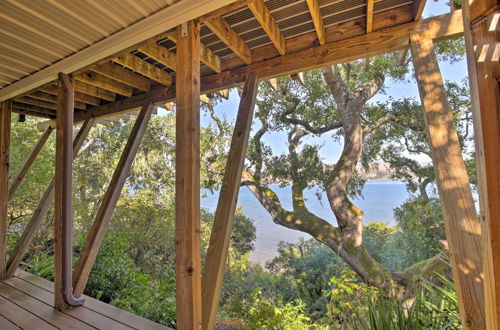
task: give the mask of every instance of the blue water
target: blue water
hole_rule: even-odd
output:
[[[241,187],[237,204],[243,206],[243,213],[254,221],[257,231],[257,236],[255,244],[255,249],[251,257],[251,261],[263,263],[273,258],[276,254],[277,246],[280,241],[297,242],[300,237],[309,238],[307,234],[292,230],[276,224],[272,220],[270,216],[253,195],[246,187]],[[378,180],[376,181],[369,181],[364,185],[363,198],[353,199],[354,204],[364,211],[364,222],[378,221],[394,225],[393,209],[402,204],[409,197],[403,182],[387,180]],[[317,196],[318,188],[305,191],[306,204],[311,212],[336,225],[335,219],[327,201],[326,194],[322,194],[321,201]],[[292,210],[291,186],[281,187],[272,184],[270,187],[276,192],[284,208]],[[218,198],[218,192],[212,194],[204,192],[201,202],[202,207],[211,211],[215,211]]]

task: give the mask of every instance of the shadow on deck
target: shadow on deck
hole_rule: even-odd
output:
[[[150,329],[165,330],[170,328],[163,326],[141,317],[86,296],[84,306],[75,308],[62,312],[53,308],[53,283],[24,271],[18,270],[13,277],[0,282],[0,329],[7,329],[115,329]]]

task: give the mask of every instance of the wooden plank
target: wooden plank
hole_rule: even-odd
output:
[[[12,102],[10,100],[1,102],[0,125],[0,280],[6,278],[7,239],[8,221],[8,190],[9,170],[10,148],[11,120],[12,106]]]
[[[212,51],[212,50],[202,43],[200,43],[200,58],[203,63],[204,63],[213,70],[218,73],[222,71],[222,63],[221,58]],[[172,32],[167,35],[167,38],[176,43],[177,43],[177,39],[176,34],[175,32]]]
[[[480,215],[482,226],[483,260],[483,269],[485,293],[486,329],[500,329],[500,324],[500,160],[500,154],[497,149],[500,144],[500,94],[498,80],[500,49],[498,31],[500,14],[497,1],[497,11],[491,11],[488,5],[493,6],[493,2],[483,1],[462,1],[464,30],[469,82],[471,93],[472,112],[474,125],[475,150],[479,193]],[[482,19],[472,25],[472,17],[473,13],[485,15]]]
[[[256,0],[249,3],[248,6],[249,8],[268,36],[280,54],[285,56],[286,50],[285,40],[278,25],[263,0]]]
[[[106,77],[135,88],[142,91],[149,91],[151,86],[150,80],[129,70],[125,69],[121,66],[109,62],[104,64],[93,66],[90,70],[101,74]]]
[[[101,314],[111,319],[137,329],[153,329],[164,330],[168,328],[137,315],[131,313],[118,308],[87,296],[85,296],[84,308]],[[29,284],[34,285],[51,293],[53,293],[53,283],[45,279],[41,278],[22,270],[18,269],[15,274],[15,277],[8,280],[6,282],[17,280],[14,285],[17,288],[26,288],[20,280],[26,281]],[[50,304],[53,300],[51,298],[43,300]],[[27,290],[32,296],[31,290]],[[39,299],[38,294],[35,298]]]
[[[176,69],[176,55],[172,52],[170,52],[167,48],[162,46],[155,42],[155,43],[150,44],[137,49],[142,53],[163,65],[164,65],[171,69],[175,71]]]
[[[485,329],[484,296],[482,281],[482,267],[481,224],[477,216],[466,169],[462,156],[460,145],[447,99],[432,40],[426,39],[425,35],[412,35],[410,47],[426,125],[428,138],[432,156],[448,242],[451,253],[454,279],[459,302],[459,308],[463,327],[467,329]]]
[[[0,90],[0,101],[14,97],[56,79],[59,72],[74,72],[93,64],[100,60],[113,56],[114,58],[116,53],[140,43],[147,39],[169,30],[184,22],[201,16],[209,12],[230,4],[236,0],[182,0],[164,8],[137,22],[84,49],[57,62],[15,83]]]
[[[36,99],[27,96],[24,96],[20,97],[16,97],[14,100],[17,102],[23,103],[48,109],[57,110],[57,105],[51,102],[44,101]]]
[[[177,45],[177,52],[178,56],[176,86],[177,95],[176,136],[176,303],[177,329],[200,329],[202,325],[201,298],[201,267],[200,234],[200,115],[199,111],[200,85],[200,54],[199,50],[200,28],[198,21],[191,21],[178,27],[177,32],[179,39]]]
[[[239,36],[222,17],[217,17],[203,21],[205,25],[220,39],[247,65],[251,63],[251,52],[249,48],[244,41]]]
[[[113,59],[113,61],[130,69],[162,84],[168,86],[172,84],[172,79],[170,75],[166,72],[155,66],[143,60],[136,56],[131,54],[127,54]]]
[[[13,276],[21,261],[24,257],[31,243],[43,220],[46,216],[54,199],[54,177],[48,185],[44,194],[38,204],[21,236],[17,242],[15,247],[11,254],[7,264],[7,277]],[[94,117],[89,117],[83,124],[73,142],[73,160],[76,158],[87,136],[95,122]]]
[[[45,144],[53,130],[53,128],[49,126],[43,133],[31,152],[27,159],[23,163],[19,171],[10,184],[8,190],[9,200],[10,200],[19,186],[25,176],[28,172],[36,158]]]
[[[144,103],[141,111],[138,116],[124,149],[113,175],[107,190],[101,202],[84,247],[80,254],[75,270],[73,278],[73,283],[75,296],[80,296],[83,292],[98,252],[103,240],[114,210],[126,180],[130,172],[130,169],[154,109],[153,103],[149,100]]]
[[[309,10],[311,16],[313,21],[320,45],[324,45],[326,43],[325,34],[325,30],[323,21],[319,5],[319,0],[306,0]]]
[[[371,33],[373,30],[373,22],[374,0],[367,0],[366,20],[366,31],[367,33]]]
[[[133,89],[131,87],[116,81],[100,74],[93,72],[86,72],[76,75],[73,77],[77,80],[102,89],[128,97],[132,96]]]
[[[79,92],[108,101],[115,101],[116,99],[116,94],[107,90],[99,88],[90,84],[85,83],[80,81],[75,81],[74,84],[75,92]]]
[[[130,330],[131,327],[109,318],[107,316],[86,308],[85,305],[76,308],[68,309],[61,311],[63,313],[87,324],[97,329],[109,329]],[[18,278],[16,272],[16,277],[12,277],[5,281],[7,284],[11,285],[21,292],[25,293],[38,300],[41,301],[49,306],[51,306],[53,302],[53,282],[46,281],[47,285],[52,289],[50,290],[44,286],[40,285],[41,282]]]
[[[92,105],[96,106],[100,105],[100,99],[96,97],[76,91],[75,92],[75,101],[78,101],[83,103]],[[39,90],[45,93],[57,96],[57,86],[53,85],[48,85],[40,88]]]
[[[18,327],[13,323],[9,321],[9,320],[4,317],[0,315],[0,324],[2,324],[2,329],[7,330],[19,330],[22,329]]]
[[[39,100],[45,101],[56,104],[57,102],[57,96],[39,91],[26,95],[31,98]],[[78,109],[84,110],[86,109],[86,105],[84,103],[75,101],[75,108]]]
[[[234,129],[226,166],[212,228],[210,240],[205,261],[205,267],[202,279],[203,329],[215,329],[216,316],[219,305],[224,275],[224,270],[227,259],[236,205],[244,162],[250,133],[258,86],[256,74],[252,73],[248,77],[245,82]]]
[[[26,310],[53,326],[62,329],[67,329],[71,328],[76,329],[96,329],[74,318],[63,313],[23,292],[16,289],[15,285],[11,286],[8,284],[0,282],[0,296]]]
[[[57,328],[53,326],[34,315],[29,312],[6,299],[0,296],[0,311],[3,316],[20,327],[24,329],[56,330]]]
[[[412,11],[414,20],[417,21],[421,19],[426,3],[427,0],[416,0],[413,2],[413,6]],[[403,66],[406,62],[406,59],[408,54],[409,48],[404,48],[401,52],[399,60],[399,64]]]

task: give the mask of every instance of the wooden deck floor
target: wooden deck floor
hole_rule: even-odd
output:
[[[153,329],[164,330],[168,328],[92,298],[87,297],[84,306],[75,308],[63,312],[53,309],[53,283],[24,271],[18,270],[14,277],[0,282],[0,329],[98,329]]]

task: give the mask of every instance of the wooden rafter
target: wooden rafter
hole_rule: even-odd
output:
[[[294,45],[295,52],[276,58],[269,58],[259,55],[259,62],[246,66],[241,66],[239,59],[225,71],[218,74],[210,74],[201,78],[201,93],[209,93],[241,85],[248,74],[254,71],[258,74],[259,80],[268,80],[272,78],[333,64],[337,64],[393,51],[401,50],[409,45],[409,34],[426,31],[433,40],[444,40],[458,37],[463,34],[463,27],[461,10],[416,22],[389,27],[394,21],[389,17],[395,17],[394,13],[405,15],[407,7],[404,12],[396,11],[384,14],[376,22],[385,28],[376,30],[367,36],[362,29],[354,30],[358,23],[351,28],[346,29],[344,34],[337,36],[338,41],[329,41],[326,45],[309,48],[310,43],[316,43],[316,34],[313,30],[312,35],[296,37],[289,42]],[[146,98],[152,97],[157,105],[175,101],[175,88],[168,89],[155,87],[148,93],[137,94],[130,98],[88,109],[95,117],[103,117],[139,108]],[[255,54],[266,54],[273,45],[267,45],[254,49]],[[330,34],[335,34],[340,26],[332,26]],[[76,114],[77,121],[81,121],[82,115]],[[327,40],[335,40],[330,36],[327,32]]]
[[[142,91],[149,91],[151,86],[150,80],[142,76],[124,68],[122,66],[112,63],[108,62],[103,64],[94,66],[90,70],[98,73],[109,78]]]
[[[73,278],[73,284],[75,296],[80,296],[83,292],[96,257],[101,245],[110,220],[126,180],[130,172],[131,166],[139,147],[154,109],[152,103],[149,99],[143,106],[137,118],[112,177],[110,183],[102,200],[93,223],[84,247],[80,254],[75,270]]]
[[[202,43],[200,43],[200,57],[201,61],[207,65],[209,67],[216,72],[221,72],[222,68],[222,62],[221,58],[212,51],[212,50]],[[177,39],[175,31],[167,34],[167,38],[176,43],[177,43]]]
[[[366,19],[366,31],[367,33],[371,33],[373,30],[374,2],[374,0],[367,0]]]
[[[114,101],[116,98],[116,94],[107,90],[100,88],[97,87],[93,85],[89,84],[76,80],[74,83],[75,91],[95,97],[108,101]]]
[[[469,181],[457,133],[454,126],[453,117],[448,102],[443,81],[435,54],[433,41],[429,39],[423,33],[410,36],[410,46],[427,132],[440,198],[447,238],[451,254],[453,275],[458,297],[458,303],[463,326],[467,329],[485,329],[483,274],[482,260],[481,223],[477,216]]]
[[[29,221],[25,228],[12,253],[7,264],[7,276],[9,277],[13,276],[21,261],[24,257],[35,235],[39,229],[44,219],[49,211],[51,205],[54,200],[54,178],[52,178],[45,191]],[[86,116],[88,117],[83,124],[73,142],[73,157],[76,158],[87,136],[95,122],[95,118]]]
[[[223,181],[212,228],[209,246],[207,252],[202,284],[203,329],[214,329],[217,311],[218,309],[224,275],[224,269],[227,259],[236,205],[250,132],[258,85],[256,74],[252,73],[247,78],[244,85],[227,161]]]
[[[325,32],[324,25],[319,5],[319,0],[306,0],[309,10],[311,16],[313,21],[320,45],[324,45],[326,43],[325,36]]]
[[[100,105],[100,99],[96,97],[90,95],[75,91],[75,101],[76,101],[87,104],[96,106]],[[57,86],[53,85],[48,85],[40,88],[39,91],[49,94],[58,96],[57,95]]]
[[[14,102],[13,107],[29,111],[30,112],[44,114],[55,116],[57,112],[53,109],[44,108],[42,107],[24,103]]]
[[[132,96],[133,88],[124,84],[120,83],[101,74],[94,72],[90,71],[75,75],[74,78],[76,80],[108,91],[128,97]]]
[[[26,95],[34,99],[50,102],[56,104],[57,102],[57,96],[47,93],[40,91],[36,92]],[[74,104],[76,109],[86,110],[86,104],[75,100]]]
[[[246,64],[251,64],[251,53],[250,49],[243,40],[239,36],[223,18],[219,16],[210,19],[204,20],[205,25],[216,35]]]
[[[162,46],[155,42],[151,44],[144,46],[137,50],[163,65],[175,71],[176,69],[176,57],[174,53],[169,51],[167,48]]]
[[[0,117],[0,280],[6,279],[7,238],[8,220],[8,191],[9,169],[10,140],[11,124],[12,102],[9,100],[1,102]]]
[[[143,60],[136,56],[131,54],[120,56],[113,59],[113,61],[136,72],[140,74],[164,85],[168,86],[172,84],[172,77],[168,73],[153,65]]]
[[[48,109],[57,110],[57,105],[54,103],[41,100],[32,98],[27,96],[20,96],[22,97],[18,97],[14,98],[14,101],[25,104],[27,104],[39,107]]]
[[[280,54],[281,55],[285,55],[286,51],[286,47],[285,40],[278,25],[276,21],[270,12],[263,0],[256,0],[247,4],[249,8],[268,36]]]
[[[32,116],[41,118],[45,118],[51,120],[55,118],[55,115],[52,115],[47,113],[37,112],[29,110],[24,109],[19,107],[14,104],[13,107],[13,112],[17,113],[21,116],[19,117],[22,118],[22,116]]]

